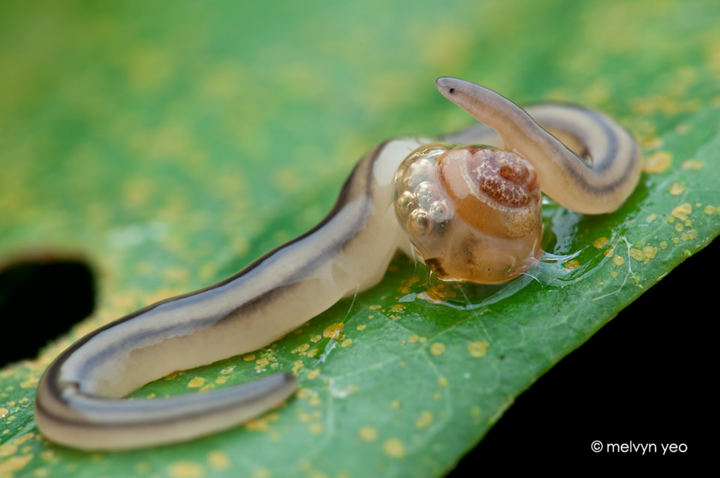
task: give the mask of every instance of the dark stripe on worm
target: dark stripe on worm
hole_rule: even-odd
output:
[[[362,185],[365,197],[370,198],[359,213],[358,218],[346,234],[335,240],[332,245],[320,251],[300,268],[280,282],[290,282],[289,284],[273,289],[230,311],[221,317],[202,318],[185,322],[176,326],[150,331],[142,331],[87,359],[78,374],[85,377],[89,371],[106,361],[129,344],[159,336],[165,336],[186,330],[204,329],[238,317],[240,313],[259,308],[269,300],[278,300],[286,292],[298,284],[297,279],[316,269],[332,250],[347,245],[367,220],[371,207],[371,195],[373,167],[376,161],[390,141],[385,141],[379,145],[357,164],[343,186],[332,209],[314,228],[291,241],[272,250],[229,278],[201,290],[164,300],[141,309],[98,329],[75,343],[59,356],[47,371],[49,390],[56,399],[64,401],[58,388],[58,377],[60,369],[67,359],[84,344],[102,332],[151,311],[159,306],[195,296],[221,287],[241,278],[274,255],[313,234],[328,224],[343,208],[347,203],[355,177],[363,166],[367,169]]]
[[[289,373],[277,373],[272,375],[223,389],[212,391],[216,396],[224,394],[233,400],[225,405],[214,405],[212,409],[195,412],[184,412],[182,416],[155,419],[150,421],[143,417],[143,422],[102,423],[103,428],[112,428],[116,429],[129,428],[142,428],[151,425],[170,424],[187,419],[200,418],[211,414],[215,414],[240,407],[251,400],[237,400],[240,393],[247,394],[266,385],[270,381],[277,381],[279,386],[295,377]],[[60,417],[50,412],[40,403],[36,403],[36,409],[51,417],[55,421],[70,424],[76,428],[97,428],[98,423],[78,420],[66,417]],[[166,402],[182,398],[185,406],[195,403],[200,403],[206,398],[198,394],[185,394],[164,399],[151,401],[155,405],[162,403],[163,406],[172,406]],[[78,394],[82,394],[77,383],[69,383],[64,388],[74,388]],[[116,401],[116,399],[95,398],[99,400]],[[134,406],[143,402],[139,400],[133,402]],[[135,411],[143,411],[139,406]],[[254,398],[251,394],[249,398]]]

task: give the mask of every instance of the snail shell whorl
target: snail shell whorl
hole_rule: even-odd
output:
[[[460,280],[481,283],[498,283],[505,282],[519,275],[534,263],[542,252],[540,246],[542,233],[541,210],[541,195],[535,170],[529,162],[513,153],[478,145],[462,146],[444,143],[434,143],[415,150],[402,164],[395,177],[395,199],[396,213],[401,226],[406,230],[415,249],[437,276],[445,280]]]

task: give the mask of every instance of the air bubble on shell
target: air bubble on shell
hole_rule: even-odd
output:
[[[445,201],[434,201],[430,207],[429,212],[431,218],[436,222],[443,222],[449,219],[450,215],[449,209]]]
[[[432,183],[425,181],[417,186],[415,190],[415,194],[417,199],[420,206],[425,209],[429,209],[431,205],[439,199],[439,190],[437,186]]]
[[[400,195],[397,201],[396,209],[401,218],[408,218],[412,211],[416,209],[418,205],[416,198],[414,194],[406,191]]]
[[[423,182],[428,180],[431,171],[434,166],[434,162],[426,159],[419,159],[409,166],[405,174],[407,186],[409,189],[413,189]]]
[[[433,226],[434,224],[428,213],[425,209],[416,209],[410,216],[408,223],[408,228],[411,233],[416,236],[424,236],[432,232]]]

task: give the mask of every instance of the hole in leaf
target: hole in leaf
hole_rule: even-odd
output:
[[[0,266],[0,335],[2,342],[0,349],[0,366],[7,363],[35,357],[43,346],[66,331],[73,325],[92,313],[95,303],[95,280],[94,275],[88,264],[79,259],[42,254],[23,258]]]

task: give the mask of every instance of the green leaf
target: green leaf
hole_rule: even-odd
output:
[[[246,2],[219,2],[208,7],[194,2],[96,4],[92,2],[3,3],[0,13],[0,258],[36,249],[82,252],[102,271],[98,311],[44,351],[37,360],[8,367],[0,373],[0,474],[4,476],[210,476],[441,476],[481,438],[520,393],[683,260],[709,243],[720,231],[720,132],[720,45],[715,34],[720,5],[709,1],[583,2],[546,0],[521,2],[366,2],[352,6],[320,1],[264,6]],[[616,117],[638,137],[649,161],[637,191],[617,213],[593,217],[547,207],[545,249],[556,254],[576,253],[577,268],[545,264],[502,288],[427,284],[425,270],[397,255],[381,285],[337,305],[267,349],[154,381],[132,397],[163,396],[229,386],[280,370],[297,372],[302,388],[286,405],[236,429],[179,445],[120,453],[84,453],[51,444],[38,433],[32,412],[35,383],[54,356],[85,333],[148,303],[208,285],[229,275],[263,252],[311,228],[329,208],[344,178],[361,154],[389,136],[442,133],[469,124],[469,117],[434,92],[433,79],[445,74],[483,83],[519,103],[562,99],[592,106]],[[428,294],[447,298],[445,305],[425,300]]]

